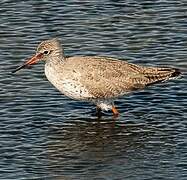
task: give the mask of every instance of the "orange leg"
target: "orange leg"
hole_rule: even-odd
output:
[[[115,117],[119,116],[119,112],[118,111],[113,104],[112,108],[112,112]]]

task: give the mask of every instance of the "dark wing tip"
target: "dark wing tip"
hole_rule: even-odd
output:
[[[173,70],[175,71],[171,74],[171,77],[177,77],[181,75],[181,71],[178,69],[174,68]]]
[[[151,76],[147,75],[149,76],[145,76],[150,80],[152,77],[152,80],[145,85],[147,86],[152,85],[158,83],[163,82],[170,79],[174,79],[181,75],[181,71],[179,69],[175,68],[161,68],[160,70],[159,68],[159,73]]]

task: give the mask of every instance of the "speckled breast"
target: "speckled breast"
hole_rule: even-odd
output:
[[[64,80],[60,83],[62,83],[62,89],[60,86],[60,91],[67,96],[74,99],[78,99],[82,100],[80,99],[84,100],[88,99],[92,97],[91,95],[85,87],[77,81],[73,81],[68,79],[66,80]]]
[[[91,98],[92,98],[92,96],[88,91],[79,81],[74,79],[75,78],[69,77],[68,77],[64,74],[65,75],[61,74],[63,73],[59,74],[51,67],[47,66],[45,66],[45,73],[48,80],[61,92],[65,95],[71,98],[81,100],[87,100]]]

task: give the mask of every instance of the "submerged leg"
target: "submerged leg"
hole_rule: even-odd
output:
[[[114,116],[115,117],[119,116],[119,112],[118,111],[115,107],[116,106],[112,105],[112,112]]]
[[[96,105],[96,116],[100,118],[102,115],[102,111],[101,107],[100,107]]]
[[[97,116],[101,117],[102,113],[101,115],[102,112],[100,111],[104,110],[105,111],[112,110],[113,116],[116,117],[120,114],[119,113],[117,109],[115,108],[114,103],[111,99],[110,101],[108,100],[102,100],[104,101],[99,101],[96,103],[97,111]]]

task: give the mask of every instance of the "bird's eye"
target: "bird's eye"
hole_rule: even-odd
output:
[[[49,54],[50,51],[47,51],[47,50],[43,52],[45,55]]]

